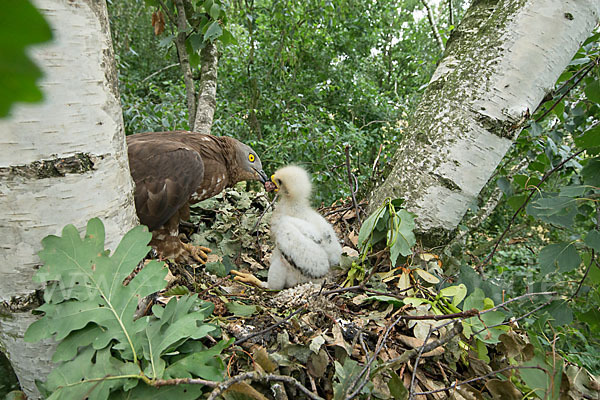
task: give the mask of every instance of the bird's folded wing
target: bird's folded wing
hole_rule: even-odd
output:
[[[128,151],[131,173],[135,183],[135,200],[137,213],[142,224],[146,225],[152,230],[164,224],[179,208],[183,206],[202,181],[204,170],[202,159],[197,152],[179,143],[170,141],[166,138],[162,140],[144,140],[136,141],[128,139]],[[137,135],[132,135],[132,139]]]
[[[329,270],[329,263],[328,256],[322,245],[323,233],[317,227],[302,219],[289,216],[282,216],[272,223],[271,229],[277,245],[282,255],[291,265],[299,270],[304,274],[312,278],[319,278],[324,276]]]

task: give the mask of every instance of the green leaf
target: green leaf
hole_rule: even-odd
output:
[[[86,346],[93,342],[96,337],[102,332],[99,326],[94,324],[88,324],[85,328],[71,332],[66,338],[59,343],[55,352],[51,360],[56,363],[64,361],[70,361],[76,356],[80,347]]]
[[[587,323],[592,330],[598,332],[600,329],[600,311],[594,308],[592,308],[586,312],[577,314],[577,320]]]
[[[133,316],[140,296],[145,296],[162,289],[167,282],[163,280],[167,272],[162,263],[154,261],[145,266],[126,287],[121,283],[150,249],[146,244],[152,236],[144,226],[136,227],[124,236],[113,256],[109,257],[104,251],[104,227],[98,218],[89,220],[85,237],[83,241],[74,226],[69,225],[64,228],[62,237],[50,236],[42,240],[43,250],[38,253],[44,265],[35,275],[36,281],[60,280],[60,285],[52,285],[51,301],[39,308],[47,314],[38,322],[48,327],[43,337],[56,336],[56,340],[62,340],[72,331],[85,327],[88,323],[93,322],[106,329],[96,339],[96,349],[102,348],[113,339],[134,351],[133,335]],[[34,332],[36,323],[30,329]]]
[[[506,177],[502,177],[498,178],[497,183],[498,186],[507,197],[511,197],[514,193],[514,191],[510,182]]]
[[[392,371],[390,371],[391,378],[388,382],[388,387],[392,395],[395,400],[405,400],[408,398],[409,394],[408,390],[407,390],[402,381],[396,373]]]
[[[573,323],[573,313],[567,302],[564,300],[556,300],[551,303],[546,309],[554,319],[551,322],[553,326],[564,326]]]
[[[213,3],[211,7],[210,8],[209,15],[210,15],[212,19],[216,20],[220,18],[219,17],[221,11],[221,7],[217,3]]]
[[[522,188],[524,188],[538,185],[540,181],[539,177],[534,176],[519,174],[513,176],[513,181]]]
[[[212,305],[207,304],[199,311],[190,314],[190,310],[196,301],[195,296],[185,296],[176,301],[169,301],[164,309],[159,306],[154,306],[153,311],[156,318],[150,318],[145,330],[138,335],[143,345],[144,357],[151,362],[145,372],[150,378],[157,379],[163,378],[165,367],[165,362],[161,357],[180,341],[184,339],[199,339],[216,330],[214,326],[202,323],[212,310]]]
[[[202,322],[213,312],[214,304],[206,302],[199,302],[195,296],[172,297],[165,307],[153,306],[154,315],[134,320],[134,313],[140,298],[160,290],[166,285],[165,276],[167,271],[163,264],[153,261],[144,266],[125,287],[123,281],[146,254],[149,248],[146,244],[151,236],[145,227],[136,227],[125,235],[112,256],[104,248],[104,227],[100,219],[92,219],[88,223],[84,239],[72,224],[65,227],[61,237],[49,236],[42,241],[43,250],[39,254],[44,264],[35,276],[39,282],[58,281],[47,286],[46,301],[37,311],[46,314],[29,327],[25,335],[29,342],[53,336],[60,341],[53,358],[54,362],[63,362],[49,375],[45,388],[54,394],[49,398],[107,398],[109,392],[126,391],[128,398],[154,398],[156,393],[175,393],[170,388],[146,390],[144,383],[138,386],[141,370],[151,378],[162,378],[169,359],[162,356],[177,354],[179,347],[187,342],[202,338],[209,334],[220,335],[218,327]],[[204,376],[222,376],[225,367],[218,360],[212,359],[203,364],[197,363]],[[213,355],[222,351],[222,346],[210,350],[205,356]],[[194,388],[193,394],[184,398],[196,398],[201,392]]]
[[[488,328],[491,326],[499,324],[503,322],[505,318],[505,314],[500,311],[491,311],[481,315],[469,318],[463,321],[463,326],[465,330],[465,334],[468,338],[473,333],[482,331],[474,336],[485,343],[498,343],[500,335],[505,332],[502,327]],[[478,288],[465,299],[463,308],[466,310],[474,308],[483,311],[492,303],[490,299],[485,297],[484,291]]]
[[[220,38],[221,42],[225,45],[237,45],[238,43],[237,39],[236,39],[230,31],[226,29],[223,29],[223,33],[221,37]]]
[[[394,241],[390,249],[390,258],[393,265],[395,264],[399,255],[406,256],[412,254],[412,248],[416,243],[416,239],[413,231],[415,227],[415,215],[403,209],[398,211],[393,221],[394,225],[393,229],[394,233]]]
[[[581,259],[573,243],[561,242],[559,243],[548,245],[542,249],[539,254],[539,262],[542,274],[545,275],[555,271],[558,266],[559,272],[568,272],[578,267],[581,263]]]
[[[518,196],[513,196],[508,199],[507,203],[512,209],[516,211],[517,210],[522,206],[525,201],[527,197],[527,195],[516,195]]]
[[[584,167],[581,172],[582,177],[585,184],[592,186],[599,187],[600,185],[600,157],[596,157],[587,161],[586,165]]]
[[[573,223],[574,218],[577,213],[577,200],[571,197],[560,196],[555,193],[543,193],[539,196],[526,207],[526,212],[530,215],[546,222],[559,225],[565,227],[571,227]]]
[[[123,362],[111,356],[109,348],[95,352],[91,347],[86,347],[71,363],[65,363],[51,371],[44,386],[53,393],[48,399],[73,399],[77,398],[98,399],[107,399],[110,391],[124,384],[127,378],[117,379],[105,379],[109,377],[124,376],[135,377],[139,372],[138,366],[131,362]]]
[[[585,94],[589,100],[595,103],[600,103],[600,80],[597,79],[592,82],[586,85],[586,87],[584,91]]]
[[[561,188],[559,194],[560,197],[566,197],[577,198],[585,195],[591,188],[591,187],[584,185],[569,185],[571,186],[566,186]]]
[[[580,136],[574,139],[575,143],[578,147],[587,149],[590,148],[600,146],[600,125],[597,125],[589,129]]]
[[[38,102],[43,98],[42,93],[36,85],[36,81],[42,76],[41,70],[32,62],[27,53],[27,48],[33,44],[43,43],[51,39],[52,34],[49,26],[37,9],[27,0],[19,0],[3,7],[0,17],[0,64],[0,118],[8,115],[13,102]]]
[[[346,356],[343,366],[338,361],[334,361],[335,371],[333,390],[334,393],[333,400],[342,400],[346,398],[348,394],[347,391],[352,383],[357,379],[362,370],[362,366],[357,362]],[[372,383],[369,383],[363,387],[361,393],[371,393]]]
[[[461,283],[462,284],[447,287],[440,290],[439,294],[443,296],[452,298],[452,303],[454,306],[458,306],[466,296],[467,292],[467,288],[466,285]]]
[[[209,24],[204,35],[204,41],[213,41],[221,36],[223,31],[218,21],[213,21],[213,22]]]
[[[222,340],[214,346],[207,349],[197,350],[188,355],[182,357],[168,367],[165,371],[165,379],[177,378],[198,377],[204,379],[215,381],[222,381],[224,377],[223,372],[225,368],[221,359],[218,357],[222,351],[233,343],[234,338],[227,340]]]
[[[371,237],[374,232],[375,228],[381,218],[382,219],[387,213],[387,205],[385,205],[380,207],[367,218],[363,223],[360,229],[358,237],[358,244],[361,251],[364,251],[366,245],[368,244],[372,245],[376,242],[370,241]]]
[[[189,289],[185,286],[179,285],[177,285],[162,293],[162,296],[166,297],[175,296],[189,295],[190,293]]]
[[[600,231],[596,230],[592,230],[585,236],[584,243],[588,246],[594,249],[596,252],[600,254]]]
[[[504,288],[492,283],[488,280],[484,280],[470,267],[466,265],[462,265],[460,268],[460,282],[464,284],[467,287],[468,293],[472,293],[479,288],[484,292],[485,296],[493,300],[495,304],[501,303],[504,298]],[[463,309],[467,309],[467,307],[463,305]]]
[[[247,305],[237,302],[231,302],[226,304],[228,311],[237,316],[246,317],[251,315],[257,311],[257,306],[253,305]]]
[[[519,374],[522,378],[524,383],[533,391],[538,398],[545,398],[548,378],[546,372],[540,369],[526,368],[528,369],[520,369]],[[548,367],[543,357],[539,355],[533,359],[525,363],[524,366],[547,368]]]
[[[421,278],[427,282],[433,284],[437,284],[440,282],[439,278],[432,274],[420,268],[415,268],[414,270],[419,276]]]

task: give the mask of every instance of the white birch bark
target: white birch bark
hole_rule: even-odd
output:
[[[30,399],[40,397],[32,381],[45,378],[51,366],[52,343],[24,343],[22,337],[27,327],[34,319],[29,310],[37,305],[36,289],[41,289],[30,280],[40,262],[36,254],[41,248],[41,239],[50,234],[60,234],[63,226],[70,223],[83,230],[90,217],[101,217],[106,227],[107,247],[114,249],[123,235],[137,223],[133,201],[132,182],[129,172],[115,66],[105,2],[90,0],[34,0],[35,4],[45,16],[53,30],[54,40],[48,45],[34,49],[32,56],[45,73],[41,86],[46,100],[39,105],[17,105],[8,119],[0,120],[0,267],[0,349],[7,354],[24,390]]]
[[[374,190],[370,199],[370,208],[375,209],[386,197],[404,198],[406,207],[417,215],[417,232],[427,245],[436,245],[446,242],[480,192],[519,133],[530,112],[534,111],[570,61],[572,57],[597,24],[600,12],[600,0],[501,0],[492,2],[478,1],[473,4],[447,43],[447,49],[426,90],[394,158],[395,164],[385,182]]]
[[[216,43],[207,41],[201,52],[201,77],[194,125],[192,130],[199,133],[210,134],[213,122],[216,105],[217,77],[218,69],[218,49]]]

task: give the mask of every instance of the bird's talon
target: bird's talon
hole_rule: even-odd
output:
[[[205,253],[210,253],[212,249],[202,246],[195,246],[191,244],[187,243],[182,243],[184,248],[192,259],[201,264],[205,264],[208,260],[208,255]]]
[[[233,277],[234,281],[241,282],[247,284],[253,285],[260,288],[266,288],[266,284],[265,283],[261,281],[253,275],[249,273],[245,273],[235,270],[231,270],[231,273],[237,276]]]

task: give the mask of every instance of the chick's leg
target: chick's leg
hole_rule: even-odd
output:
[[[266,283],[261,281],[253,275],[250,273],[245,273],[235,270],[231,270],[232,275],[236,275],[233,280],[240,282],[253,285],[257,287],[265,289],[268,288]]]

